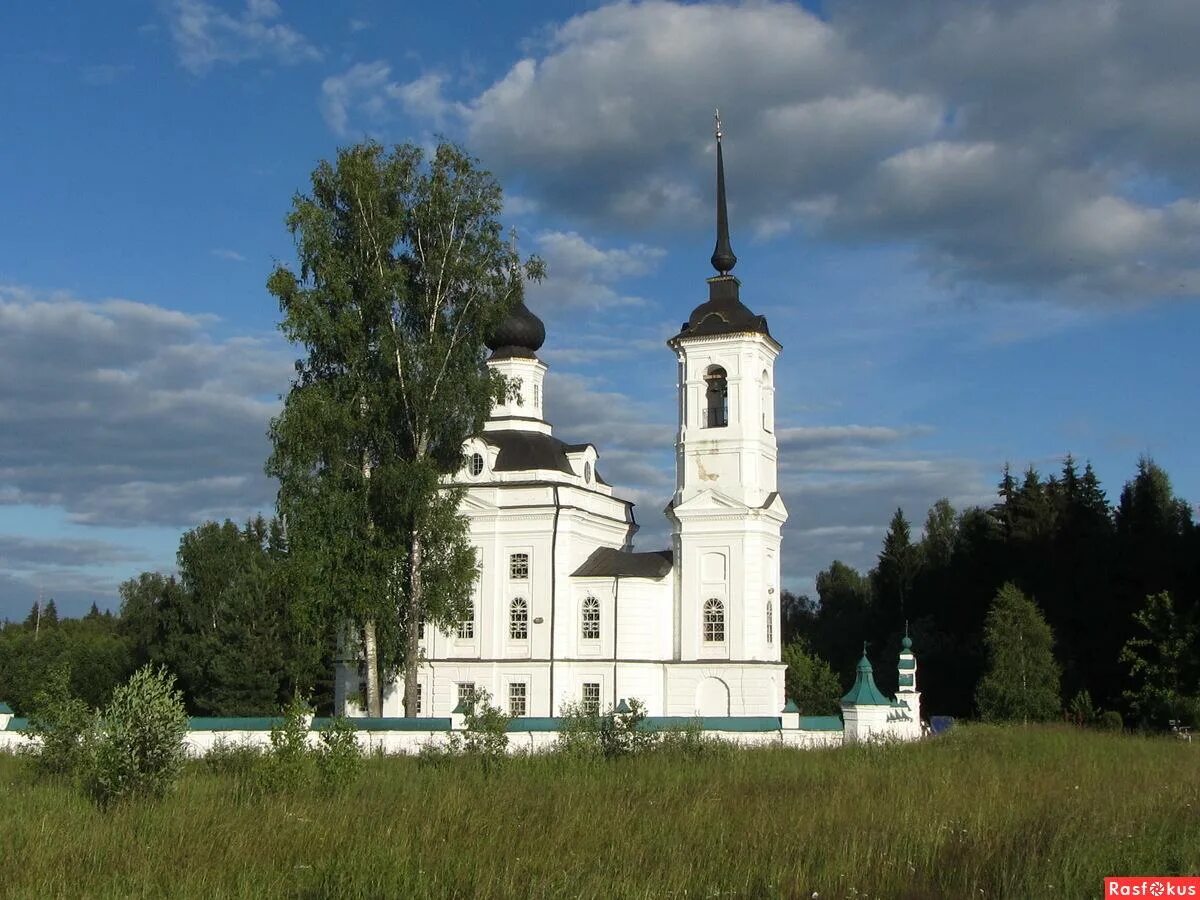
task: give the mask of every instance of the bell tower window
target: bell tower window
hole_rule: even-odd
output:
[[[709,428],[718,427],[726,427],[728,423],[728,386],[726,369],[715,365],[708,368],[704,377],[706,384],[704,418],[703,427]]]

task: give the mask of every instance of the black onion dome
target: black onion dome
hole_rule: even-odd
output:
[[[493,356],[524,356],[531,355],[541,347],[545,339],[545,326],[541,319],[526,307],[522,300],[517,305],[486,340],[486,346],[493,351]]]

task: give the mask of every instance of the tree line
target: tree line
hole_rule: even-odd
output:
[[[0,627],[0,696],[19,714],[29,713],[37,693],[65,669],[72,694],[96,709],[105,706],[115,689],[142,666],[165,667],[174,674],[189,714],[203,716],[245,716],[273,714],[297,694],[311,697],[323,711],[331,710],[334,643],[330,628],[310,628],[298,614],[302,607],[292,602],[286,538],[280,520],[257,517],[240,526],[232,521],[204,523],[182,535],[177,555],[177,575],[146,571],[120,585],[121,606],[118,615],[93,608],[81,619],[60,618],[52,600],[39,610],[37,604],[24,622],[9,622]]]
[[[943,498],[928,511],[919,541],[901,508],[891,518],[875,567],[865,574],[837,560],[816,577],[817,598],[784,595],[784,638],[825,661],[846,683],[865,639],[871,640],[877,681],[886,692],[896,688],[895,661],[906,627],[914,640],[925,712],[961,716],[988,715],[1007,689],[996,678],[1021,678],[1026,693],[1040,695],[1037,718],[1090,709],[1117,710],[1137,725],[1164,726],[1170,719],[1195,720],[1200,709],[1200,533],[1187,502],[1174,495],[1167,472],[1145,457],[1112,506],[1090,463],[1082,467],[1069,455],[1058,473],[1044,477],[1032,466],[1019,478],[1006,466],[999,483],[996,504],[957,511]],[[1027,652],[1044,642],[1050,663],[1040,651],[1009,666],[1010,647],[1005,641],[1023,644]]]

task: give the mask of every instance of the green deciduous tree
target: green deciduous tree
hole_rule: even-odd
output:
[[[119,629],[131,646],[136,663],[167,667],[177,678],[189,709],[200,715],[240,716],[269,714],[296,692],[309,693],[320,676],[322,661],[312,642],[303,638],[288,598],[285,564],[288,552],[280,524],[257,517],[241,527],[230,521],[204,523],[182,535],[178,554],[179,578],[148,572],[121,584],[122,605]]]
[[[1058,716],[1061,706],[1059,691],[1059,669],[1053,655],[1053,635],[1036,604],[1014,585],[1009,583],[1001,587],[987,616],[984,639],[990,665],[978,688],[976,698],[980,715],[988,720],[1044,721]]]
[[[321,162],[312,174],[310,194],[296,196],[287,223],[298,248],[299,270],[278,266],[267,285],[279,302],[284,335],[305,349],[281,415],[272,424],[273,451],[267,470],[280,480],[279,513],[286,519],[293,566],[292,589],[312,630],[332,621],[349,632],[362,657],[369,713],[381,714],[383,679],[404,665],[406,714],[415,716],[419,621],[448,626],[463,617],[475,576],[475,558],[457,509],[460,493],[445,486],[443,477],[461,467],[463,440],[480,430],[496,396],[509,387],[482,365],[486,337],[520,299],[525,279],[541,277],[536,259],[523,264],[500,227],[501,189],[463,150],[443,142],[428,160],[417,146],[403,144],[389,151],[373,142],[342,149],[333,163]]]
[[[806,641],[799,639],[783,647],[782,660],[787,666],[785,680],[787,697],[795,701],[804,715],[830,715],[839,713],[840,681],[827,662],[816,655]]]
[[[827,659],[847,685],[853,676],[855,663],[861,650],[863,635],[868,634],[873,626],[874,604],[871,579],[839,560],[834,560],[828,569],[818,573],[816,580],[819,605],[810,643],[822,658]]]
[[[1141,726],[1165,727],[1170,719],[1192,720],[1197,710],[1200,699],[1200,685],[1197,681],[1200,669],[1196,659],[1196,649],[1200,634],[1197,624],[1178,613],[1169,592],[1160,593],[1146,596],[1143,607],[1133,616],[1138,630],[1127,640],[1119,659],[1128,668],[1130,685],[1124,695],[1131,711]]]
[[[958,527],[958,519],[953,507],[947,498],[941,498],[929,509],[924,529],[924,534],[919,546],[920,556],[923,562],[933,568],[944,568],[949,566],[957,539]]]

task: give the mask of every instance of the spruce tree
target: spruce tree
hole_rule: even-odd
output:
[[[876,569],[871,573],[874,589],[876,619],[873,624],[875,633],[899,632],[908,616],[907,604],[921,563],[920,548],[911,541],[911,529],[902,509],[898,508],[894,513],[884,538]]]

